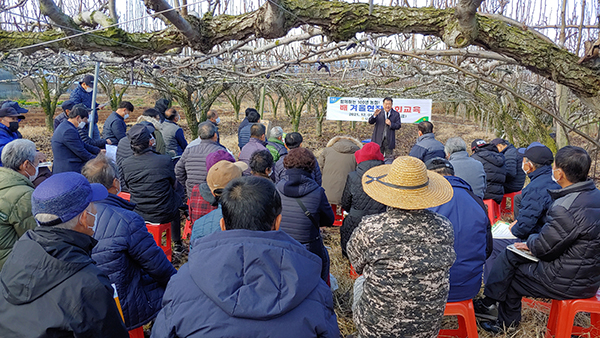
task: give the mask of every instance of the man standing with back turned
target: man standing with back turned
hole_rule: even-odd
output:
[[[371,141],[380,145],[380,150],[384,156],[387,158],[392,156],[395,145],[395,131],[401,128],[401,121],[399,113],[392,108],[393,99],[387,96],[383,101],[383,109],[377,109],[373,115],[368,119],[369,124],[375,124],[372,136]]]

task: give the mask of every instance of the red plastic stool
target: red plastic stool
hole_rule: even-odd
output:
[[[117,195],[127,201],[130,201],[131,196],[130,193],[122,192],[121,192]]]
[[[552,305],[548,321],[546,333],[546,338],[550,338],[554,336],[556,338],[569,338],[573,335],[592,337],[600,337],[600,293],[595,296],[587,299],[557,300],[552,300]],[[585,328],[574,325],[574,319],[577,312],[588,312],[591,316],[591,324],[589,328]]]
[[[514,215],[514,199],[516,196],[521,194],[521,190],[517,192],[510,193],[504,195],[502,201],[500,205],[500,214],[510,214]]]
[[[467,337],[472,338],[478,338],[476,319],[472,300],[468,300],[464,301],[447,303],[444,313],[444,316],[457,316],[459,325],[458,329],[444,329],[440,330],[438,337],[448,337],[446,336],[465,338]]]
[[[332,209],[334,214],[334,221],[333,226],[341,226],[344,218],[344,214],[343,216],[344,211],[341,207],[340,209],[340,213],[337,213],[337,205],[335,204],[331,204]]]
[[[144,338],[144,331],[142,326],[141,326],[137,328],[129,331],[129,337],[132,338]]]
[[[191,220],[187,219],[185,223],[184,231],[183,234],[182,239],[187,239],[191,238],[192,228],[192,224]]]
[[[350,273],[349,271],[350,278],[354,280],[359,277],[359,274],[355,271],[354,267],[350,264]]]
[[[146,226],[148,230],[152,235],[155,241],[159,247],[163,250],[167,257],[170,262],[172,257],[171,238],[171,223],[159,224],[150,223],[146,222]],[[162,237],[162,233],[166,233],[166,239],[165,244],[163,244]]]
[[[488,217],[492,225],[496,223],[496,221],[500,219],[500,207],[494,200],[490,199],[489,199],[482,200],[486,206],[488,215]]]

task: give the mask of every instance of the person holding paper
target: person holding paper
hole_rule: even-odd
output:
[[[554,201],[547,213],[547,221],[537,234],[530,235],[525,243],[514,243],[515,249],[528,250],[540,261],[535,262],[523,256],[505,249],[496,259],[484,291],[485,297],[475,307],[475,312],[491,314],[498,302],[498,319],[480,324],[483,329],[498,334],[506,328],[510,331],[514,331],[521,321],[521,300],[523,296],[542,298],[550,298],[558,300],[588,298],[595,295],[600,285],[600,212],[600,192],[596,187],[593,180],[588,180],[588,174],[591,164],[591,158],[583,148],[568,146],[557,151],[551,177],[562,188],[548,192]]]
[[[399,113],[392,108],[393,100],[389,96],[383,99],[383,109],[376,109],[373,115],[368,120],[369,124],[375,124],[372,136],[371,141],[380,145],[380,150],[385,157],[387,158],[392,156],[395,145],[395,131],[401,128],[401,119]]]

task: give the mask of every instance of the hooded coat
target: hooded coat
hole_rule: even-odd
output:
[[[29,179],[16,171],[6,168],[0,167],[0,270],[11,252],[13,246],[22,235],[28,230],[36,228],[37,224],[32,214],[31,197],[34,187]]]
[[[356,161],[354,153],[363,147],[360,141],[348,136],[336,136],[329,141],[319,156],[319,163],[322,175],[323,185],[329,203],[334,204],[340,204],[343,192],[348,174],[356,169]]]
[[[323,262],[323,267],[321,275],[325,281],[329,276],[329,258],[320,235],[320,227],[327,226],[332,226],[334,219],[334,214],[323,189],[313,180],[310,173],[302,169],[295,168],[287,169],[287,174],[282,180],[277,183],[276,187],[281,196],[282,204],[282,217],[280,229],[302,244],[306,246],[308,250],[319,256]],[[300,199],[305,207],[311,214],[318,225],[318,228],[305,213],[299,204],[295,199]]]
[[[323,337],[339,338],[339,331],[331,291],[319,277],[321,262],[317,256],[311,253],[282,231],[227,230],[217,232],[195,241],[189,256],[189,260],[170,281],[163,299],[163,308],[156,319],[152,333],[154,338],[177,337],[281,337],[294,338]]]
[[[554,202],[547,214],[547,222],[538,234],[530,235],[526,243],[533,254],[541,260],[537,263],[521,265],[519,269],[533,275],[546,286],[563,295],[565,299],[572,298],[589,298],[595,295],[600,285],[600,192],[591,179],[567,187],[549,192]]]
[[[506,177],[506,168],[504,155],[498,152],[497,147],[492,144],[487,144],[483,146],[475,148],[473,155],[471,157],[481,162],[485,171],[487,187],[485,192],[484,199],[491,199],[500,205],[504,194],[504,184]]]
[[[443,176],[451,183],[454,193],[452,198],[448,203],[428,209],[448,218],[452,224],[454,232],[454,250],[456,254],[456,259],[449,271],[450,290],[448,296],[448,302],[457,302],[471,299],[477,295],[481,287],[483,268],[486,258],[486,249],[487,231],[489,220],[485,211],[469,192],[471,188],[468,183],[456,176]]]
[[[114,291],[107,276],[94,263],[91,257],[91,251],[98,241],[87,235],[71,230],[48,227],[39,227],[25,233],[15,245],[13,251],[0,273],[0,319],[0,336],[4,338],[23,337],[92,337],[103,338],[107,337],[124,338],[129,337],[113,297]]]
[[[368,160],[358,164],[356,170],[348,174],[345,187],[343,193],[341,203],[342,208],[349,213],[344,219],[340,231],[341,246],[343,255],[347,257],[346,246],[354,230],[360,222],[363,216],[381,213],[386,211],[386,206],[374,200],[364,192],[362,185],[362,177],[366,171],[374,167],[384,164],[384,162],[379,160]]]
[[[92,257],[96,262],[97,266],[108,275],[110,282],[115,284],[118,292],[127,330],[131,330],[145,324],[154,318],[161,308],[162,297],[169,279],[177,272],[162,250],[156,243],[148,231],[143,218],[133,211],[136,205],[110,193],[106,199],[95,203],[97,209],[98,225],[93,237],[98,241],[92,252]]]

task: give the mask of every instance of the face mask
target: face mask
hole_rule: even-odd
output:
[[[129,117],[129,114],[125,114],[123,118],[126,119]]]
[[[86,123],[82,121],[82,123],[81,121],[78,125],[78,128],[83,129],[85,127]]]
[[[554,173],[555,170],[552,170],[552,174],[551,177],[554,182],[558,184],[558,180],[555,178]]]
[[[94,90],[93,89],[92,87],[88,87],[84,90],[88,93],[90,93]]]
[[[87,214],[88,214],[94,217],[94,223],[92,227],[90,229],[95,233],[97,228],[98,220],[97,214],[94,214],[86,210]]]
[[[39,173],[39,168],[37,165],[35,168],[35,174],[33,176],[29,176],[29,180],[32,182],[38,177]]]
[[[19,123],[17,122],[9,122],[9,127],[8,127],[11,132],[15,132],[17,131],[19,127]]]
[[[219,124],[221,120],[220,119],[218,116],[215,121],[217,125],[218,124]]]
[[[524,161],[522,164],[522,169],[524,173],[525,171],[526,176],[528,173],[524,166],[525,165]]]

